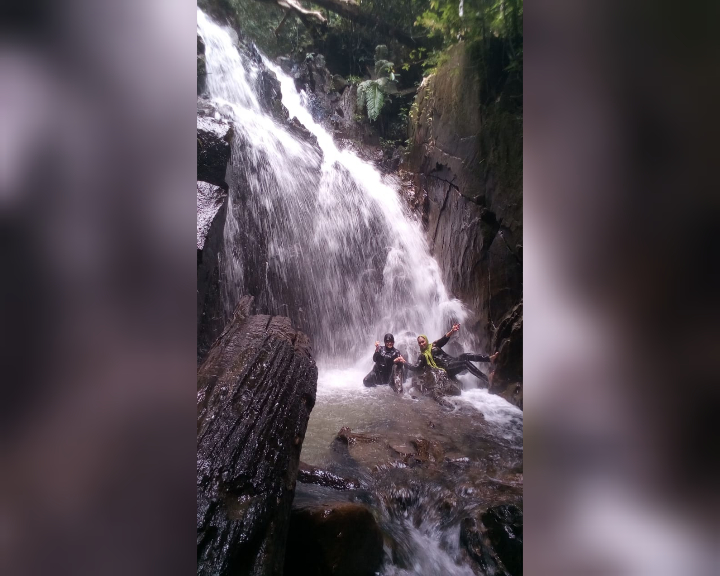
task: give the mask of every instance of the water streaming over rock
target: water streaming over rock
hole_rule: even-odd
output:
[[[283,104],[317,139],[318,146],[312,146],[266,113],[257,95],[260,67],[250,59],[242,59],[229,34],[198,14],[199,25],[207,47],[208,89],[211,97],[234,117],[236,129],[230,177],[230,199],[226,229],[227,254],[231,254],[224,263],[224,297],[228,314],[241,294],[254,291],[260,307],[271,313],[289,314],[312,338],[319,361],[354,360],[372,354],[372,343],[388,331],[396,334],[396,342],[411,344],[419,332],[438,336],[446,332],[453,320],[463,322],[468,314],[461,302],[450,297],[445,287],[436,261],[431,257],[419,220],[411,215],[392,182],[350,150],[339,150],[328,132],[312,120],[290,78],[268,61],[281,83]]]
[[[329,133],[314,121],[292,80],[272,63],[238,49],[231,32],[217,25],[198,9],[198,29],[206,45],[208,91],[218,109],[233,122],[235,134],[228,176],[229,192],[222,284],[225,312],[229,314],[241,295],[253,293],[262,312],[288,315],[311,337],[319,368],[318,397],[303,445],[302,460],[320,466],[329,465],[329,445],[341,426],[393,435],[412,428],[426,429],[428,422],[444,418],[438,405],[395,396],[389,388],[364,389],[361,377],[370,369],[374,341],[393,331],[398,347],[413,359],[417,354],[416,334],[439,338],[455,320],[464,323],[470,312],[446,291],[437,262],[432,258],[420,223],[404,203],[395,183],[348,149],[340,150]],[[452,400],[458,408],[438,429],[452,450],[448,457],[468,455],[482,466],[466,466],[461,458],[456,478],[428,476],[413,505],[415,522],[406,510],[398,516],[396,499],[372,496],[386,534],[390,534],[407,561],[402,566],[387,562],[382,574],[472,574],[457,548],[459,520],[479,505],[470,487],[478,474],[512,477],[506,469],[522,466],[522,412],[483,390],[466,390],[461,398]],[[272,69],[280,82],[284,107],[313,135],[309,139],[263,105],[264,69]],[[413,489],[416,471],[389,470],[393,479],[381,494]],[[476,349],[473,337],[463,330],[455,339],[466,350]],[[460,502],[448,518],[433,514],[455,498]],[[471,389],[475,379],[465,378]]]

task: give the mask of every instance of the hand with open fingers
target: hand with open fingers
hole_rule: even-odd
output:
[[[375,347],[378,348],[379,348],[380,344],[379,341],[376,341],[375,343]]]

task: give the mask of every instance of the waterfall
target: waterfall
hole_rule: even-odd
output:
[[[329,133],[314,121],[290,78],[274,64],[264,61],[281,82],[283,105],[318,139],[315,147],[263,110],[258,92],[261,70],[257,62],[240,54],[229,33],[198,11],[198,28],[206,44],[208,92],[218,108],[233,119],[235,134],[229,176],[230,187],[223,268],[223,298],[228,316],[241,294],[252,293],[262,312],[287,315],[311,336],[319,364],[339,366],[362,360],[367,364],[375,341],[388,331],[395,334],[397,346],[414,356],[417,352],[416,335],[426,333],[434,340],[446,332],[454,321],[464,323],[469,311],[446,291],[437,262],[432,258],[419,220],[402,201],[396,184],[350,150],[339,150]],[[462,332],[456,340],[468,349],[475,344],[471,335]]]
[[[412,362],[418,355],[417,334],[426,334],[433,340],[447,332],[453,322],[465,323],[471,312],[447,291],[437,262],[431,256],[419,218],[406,205],[393,178],[385,177],[349,149],[340,149],[308,111],[306,94],[297,92],[293,80],[270,61],[237,46],[231,31],[217,25],[198,9],[198,30],[205,42],[208,92],[219,114],[232,122],[234,134],[231,159],[226,177],[229,187],[220,288],[228,317],[242,294],[254,294],[259,312],[291,316],[294,324],[311,336],[319,370],[317,396],[302,448],[302,461],[321,467],[334,462],[340,475],[365,478],[368,504],[395,548],[386,551],[381,576],[473,575],[460,539],[460,520],[476,514],[499,484],[511,494],[522,470],[522,411],[484,390],[467,390],[452,402],[456,407],[450,419],[437,403],[394,394],[388,387],[364,388],[362,378],[372,365],[373,344],[387,332],[394,332],[396,345]],[[447,446],[442,468],[408,467],[382,457],[371,478],[365,476],[369,460],[343,472],[343,463],[332,455],[331,442],[344,426],[381,435],[388,445],[377,443],[378,451],[407,442],[406,432]],[[284,107],[311,135],[304,135],[281,116],[268,112],[266,70],[271,70],[280,82]],[[463,328],[453,339],[467,351],[476,351],[476,340]],[[324,498],[324,491],[297,485],[306,498]],[[463,376],[471,386],[476,377]]]

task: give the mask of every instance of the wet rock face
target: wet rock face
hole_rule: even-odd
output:
[[[509,572],[504,567],[492,545],[481,523],[479,523],[473,518],[466,518],[461,522],[460,529],[460,544],[464,547],[473,563],[476,574],[493,574],[497,576],[510,576]]]
[[[492,349],[501,352],[496,360],[493,381],[490,388],[490,392],[500,395],[510,402],[522,409],[523,403],[522,369],[523,339],[523,307],[522,301],[506,314],[500,322],[493,336]]]
[[[377,130],[367,122],[359,122],[356,117],[357,88],[340,75],[331,73],[325,65],[325,61],[321,54],[297,63],[288,58],[279,58],[278,63],[286,73],[292,76],[297,90],[306,92],[308,98],[309,108],[314,120],[334,134],[336,138],[345,138],[360,141],[366,144],[376,145],[380,142]]]
[[[225,177],[227,166],[231,153],[231,144],[233,137],[232,125],[227,121],[210,116],[200,115],[200,110],[197,119],[197,179],[220,187],[227,190],[228,186]]]
[[[380,567],[383,557],[383,537],[379,527],[372,514],[366,507],[359,504],[346,502],[335,502],[326,504],[305,506],[293,509],[290,522],[284,574],[288,576],[327,576],[331,575],[354,576],[373,576]]]
[[[317,370],[307,337],[293,328],[287,318],[251,315],[252,298],[244,297],[223,333],[213,346],[198,371],[197,426],[197,573],[210,575],[249,574],[282,574],[287,532],[298,469],[300,452],[310,413],[315,402]]]
[[[461,544],[466,550],[481,574],[491,573],[500,576],[522,576],[523,516],[522,512],[516,505],[502,505],[490,507],[477,518],[464,518],[461,523],[460,540]]]
[[[223,249],[223,232],[227,209],[227,193],[218,186],[198,181],[197,186],[197,356],[199,365],[217,336],[221,333],[224,323],[220,298],[219,257]]]
[[[471,327],[481,338],[481,344],[489,354],[498,349],[491,348],[497,327],[522,299],[522,202],[521,123],[518,118],[516,86],[508,81],[492,94],[488,94],[487,81],[480,77],[480,67],[467,46],[460,42],[449,54],[449,61],[421,85],[415,102],[417,109],[410,127],[410,146],[405,168],[413,173],[417,197],[422,199],[423,218],[427,225],[428,239],[450,290],[477,312],[476,325]],[[506,358],[505,367],[496,374],[504,385],[519,381],[516,374],[521,374],[521,356],[514,352]]]
[[[197,34],[197,94],[200,95],[206,90],[206,86],[207,75],[205,53],[205,45],[201,36]]]
[[[448,376],[446,371],[429,367],[425,367],[418,375],[413,376],[413,381],[415,386],[422,394],[433,397],[437,401],[443,405],[443,396],[458,396],[462,393],[457,385]]]
[[[223,234],[226,218],[228,185],[226,181],[226,172],[231,153],[231,145],[234,135],[231,123],[225,119],[209,100],[198,97],[197,128],[197,330],[197,359],[199,364],[223,328],[225,320],[220,295],[219,260],[223,251]]]
[[[481,517],[491,543],[498,556],[512,576],[522,576],[523,540],[523,512],[515,505],[501,505],[489,509]]]
[[[262,101],[268,109],[272,108],[275,101],[281,101],[282,96],[280,83],[275,74],[271,71],[264,68],[264,65],[259,78],[260,85],[259,94]]]
[[[197,181],[197,250],[202,251],[213,223],[226,202],[227,194],[222,188],[208,183]]]

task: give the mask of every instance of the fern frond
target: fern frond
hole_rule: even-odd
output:
[[[371,121],[375,121],[379,116],[383,105],[385,101],[385,95],[381,88],[377,82],[373,82],[367,87],[366,102],[368,117]]]

